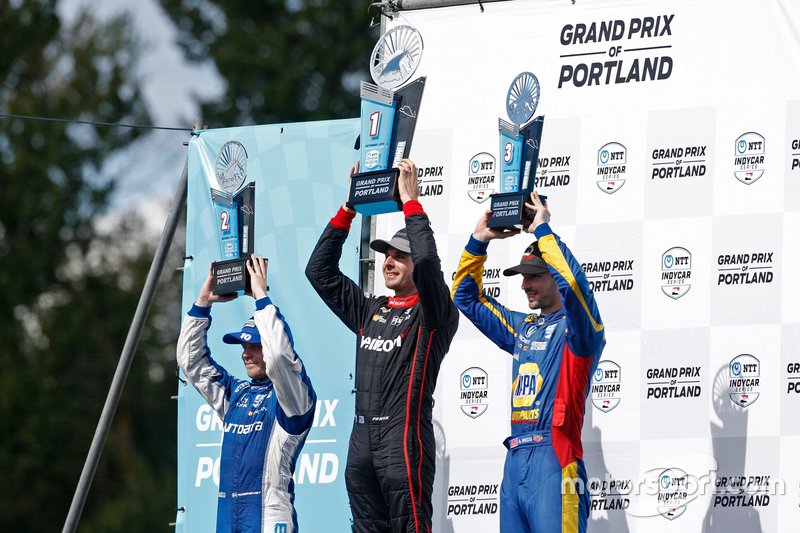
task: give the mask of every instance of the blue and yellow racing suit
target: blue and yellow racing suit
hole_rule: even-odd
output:
[[[563,305],[562,310],[540,315],[511,311],[483,292],[482,280],[488,244],[471,237],[462,255],[451,293],[456,306],[490,339],[502,349],[513,355],[513,376],[511,396],[511,435],[503,442],[508,449],[501,491],[500,522],[502,533],[585,532],[589,510],[589,494],[584,488],[587,478],[582,459],[581,433],[586,399],[591,379],[605,344],[604,330],[593,294],[579,264],[567,247],[546,223],[534,230],[543,258],[557,283]]]

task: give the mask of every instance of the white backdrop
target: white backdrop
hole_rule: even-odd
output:
[[[594,283],[608,343],[593,384],[584,427],[585,458],[593,492],[590,531],[796,531],[800,518],[800,393],[800,277],[795,273],[800,259],[800,3],[795,0],[581,0],[490,2],[482,13],[477,5],[401,12],[388,27],[409,23],[421,32],[426,47],[417,74],[428,78],[411,156],[421,170],[422,203],[431,218],[446,276],[450,279],[476,220],[489,204],[469,181],[471,159],[492,163],[498,156],[497,118],[504,118],[507,87],[518,73],[530,70],[542,83],[538,114],[546,114],[537,189],[549,197],[553,228],[568,243]],[[464,319],[443,365],[436,391],[435,416],[439,446],[434,502],[436,531],[481,532],[497,530],[498,487],[505,450],[500,443],[508,433],[510,360]],[[526,309],[518,279],[497,276],[497,270],[517,262],[529,239],[524,235],[490,245],[485,287],[508,306]],[[378,236],[387,238],[403,223],[399,214],[378,217]],[[463,375],[485,378],[485,395],[470,401]],[[658,487],[663,479],[688,488],[685,496]],[[492,170],[483,170],[479,181],[493,193]]]

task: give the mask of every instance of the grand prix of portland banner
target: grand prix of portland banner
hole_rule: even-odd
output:
[[[498,118],[507,119],[505,105],[509,84],[521,71],[534,73],[542,86],[538,114],[546,115],[536,181],[537,189],[549,197],[553,228],[573,250],[593,285],[607,332],[607,345],[590,388],[583,439],[592,499],[590,532],[795,531],[800,520],[800,347],[800,238],[800,4],[794,0],[625,0],[541,0],[477,4],[397,13],[387,29],[406,24],[419,29],[425,45],[416,76],[428,76],[411,154],[420,170],[421,201],[430,216],[447,281],[451,280],[464,245],[497,186]],[[436,532],[497,532],[499,486],[505,450],[500,443],[509,433],[510,359],[462,318],[457,336],[443,364],[435,395],[438,459],[434,498]],[[494,296],[516,310],[527,309],[519,278],[503,278],[500,269],[517,263],[530,238],[525,235],[490,244],[484,286]],[[403,223],[400,215],[378,216],[377,235],[386,239]]]
[[[347,194],[348,170],[358,156],[352,146],[360,128],[357,119],[339,121],[236,128],[200,131],[190,142],[183,308],[186,312],[195,299],[212,260],[221,260],[228,249],[230,233],[220,234],[220,207],[254,183],[255,202],[242,212],[254,211],[255,228],[239,233],[239,238],[251,239],[255,252],[269,258],[270,297],[280,308],[292,330],[298,355],[302,358],[318,396],[314,423],[295,469],[297,520],[302,531],[350,531],[350,517],[344,485],[344,468],[354,406],[352,394],[355,338],[321,302],[304,276],[304,267],[320,234]],[[178,505],[177,532],[214,532],[216,516],[222,422],[182,375],[178,397],[179,420],[178,449]],[[248,296],[212,307],[213,322],[208,337],[212,356],[233,374],[246,380],[240,347],[222,344],[222,334],[238,330],[254,311],[254,300]],[[358,231],[353,231],[345,246],[341,265],[344,273],[358,279]],[[229,228],[235,228],[234,220],[227,220]]]

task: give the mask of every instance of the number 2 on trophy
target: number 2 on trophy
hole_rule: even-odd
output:
[[[504,161],[507,163],[512,161],[513,155],[513,146],[511,142],[507,142],[504,148]]]
[[[227,210],[223,210],[220,215],[220,231],[226,232],[230,229],[229,222],[229,213]]]
[[[380,117],[381,114],[380,111],[377,111],[372,113],[369,117],[370,125],[370,137],[376,137],[379,131]]]

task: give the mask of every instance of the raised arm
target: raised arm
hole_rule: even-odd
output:
[[[343,246],[356,213],[344,204],[326,227],[312,253],[305,271],[306,276],[315,290],[326,304],[348,328],[357,333],[368,302],[367,297],[356,283],[341,272],[339,266]],[[358,170],[357,165],[351,169],[351,175]]]
[[[278,412],[278,420],[282,427],[292,434],[299,434],[308,429],[312,420],[316,403],[316,395],[301,360],[294,351],[293,340],[288,324],[267,295],[266,291],[268,262],[259,256],[253,256],[247,264],[251,279],[252,294],[256,301],[255,323],[260,335],[266,372],[273,385],[282,413]]]
[[[556,280],[571,328],[567,341],[573,352],[580,356],[592,356],[597,355],[605,340],[605,332],[593,292],[579,263],[568,248],[552,230],[549,224],[550,214],[547,206],[540,201],[538,194],[534,192],[531,196],[531,203],[526,205],[537,212],[529,229],[537,238],[542,256]]]
[[[178,365],[194,388],[198,391],[219,416],[223,418],[228,409],[231,392],[239,381],[212,359],[207,343],[207,332],[211,323],[211,305],[215,302],[222,302],[234,299],[236,295],[217,296],[212,293],[213,279],[210,268],[208,276],[201,289],[197,299],[185,318],[177,344],[176,357]]]
[[[444,279],[433,233],[428,217],[418,199],[419,193],[417,169],[412,160],[404,159],[397,164],[401,174],[398,179],[398,191],[403,207],[413,263],[414,263],[413,278],[419,297],[425,325],[437,329],[458,319],[458,313],[449,296],[449,289]]]
[[[475,229],[462,254],[455,277],[451,296],[457,308],[483,333],[499,347],[513,354],[517,324],[527,315],[510,310],[483,292],[482,280],[489,241],[496,239],[504,239],[520,232],[516,230],[491,230],[487,225],[491,211],[486,211],[478,221]]]

